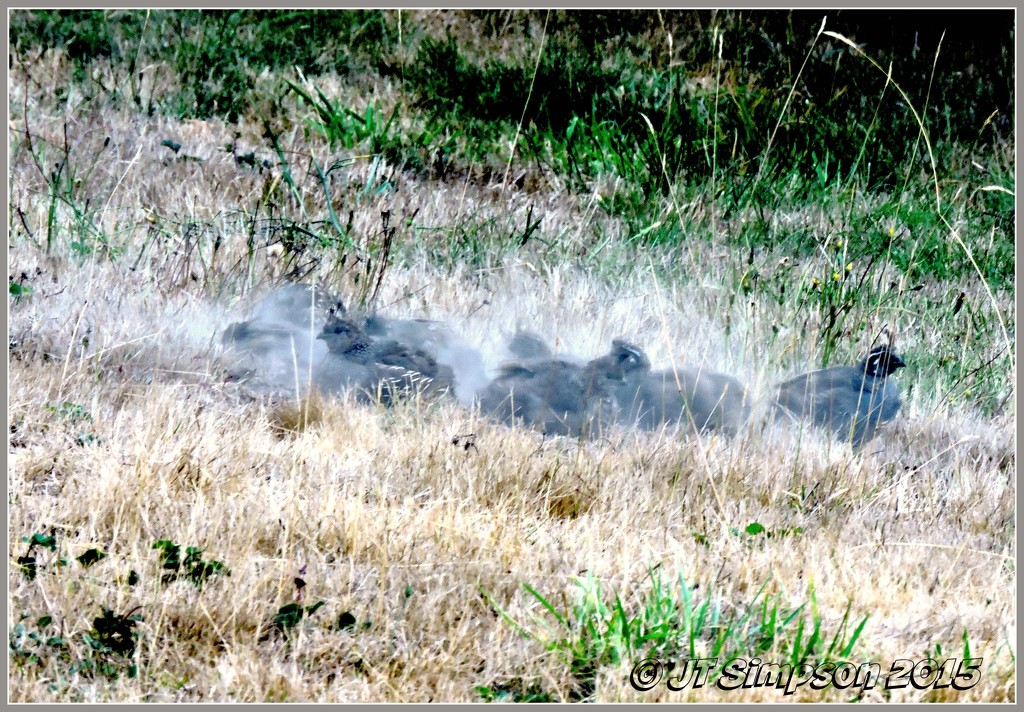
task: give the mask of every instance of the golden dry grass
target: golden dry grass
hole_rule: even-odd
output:
[[[985,660],[979,684],[969,690],[894,690],[888,700],[1015,700],[1015,418],[984,419],[930,391],[912,388],[917,366],[898,376],[907,393],[904,416],[858,454],[816,432],[756,425],[735,440],[624,432],[584,444],[493,424],[453,404],[408,403],[391,411],[356,405],[351,399],[250,402],[221,381],[217,335],[255,290],[281,279],[282,261],[272,249],[247,255],[244,212],[262,195],[280,198],[279,175],[244,170],[218,148],[228,141],[260,149],[258,126],[246,124],[239,139],[217,121],[179,123],[72,100],[63,112],[15,81],[11,89],[12,139],[24,130],[24,105],[36,140],[60,146],[66,117],[78,155],[92,155],[109,135],[113,146],[96,168],[94,200],[108,201],[96,227],[130,246],[116,261],[45,252],[22,237],[8,251],[10,275],[31,275],[32,295],[9,303],[11,349],[9,372],[9,627],[49,614],[68,640],[90,629],[102,608],[139,612],[138,678],[110,680],[67,673],[86,648],[76,641],[70,659],[12,666],[9,679],[12,701],[475,701],[477,686],[534,685],[563,700],[578,683],[565,660],[519,634],[494,611],[482,591],[520,623],[544,613],[519,585],[526,582],[556,605],[576,598],[573,576],[591,574],[632,606],[654,566],[718,596],[726,610],[749,604],[760,588],[793,609],[813,595],[829,635],[850,603],[856,620],[869,617],[852,657],[856,662],[961,654],[966,629],[972,654]],[[548,263],[537,250],[444,269],[427,266],[430,232],[388,271],[381,300],[389,312],[449,320],[495,366],[502,335],[527,322],[567,352],[595,356],[620,334],[646,347],[656,368],[687,360],[709,362],[750,382],[756,394],[810,362],[805,329],[787,306],[729,303],[722,283],[727,257],[723,244],[698,240],[684,250],[639,254],[613,287],[577,265]],[[354,198],[376,168],[358,160],[344,174],[336,198],[354,211],[354,235],[373,235],[384,209],[445,230],[463,221],[521,224],[528,203],[545,216],[545,231],[584,247],[594,236],[589,200],[559,193],[505,196],[489,186],[431,184],[400,176],[397,192]],[[630,662],[597,670],[596,700],[782,700],[775,689],[634,692],[628,683]],[[231,570],[197,589],[185,581],[161,585],[160,558],[151,545],[161,538],[202,549]],[[42,179],[25,157],[11,166],[12,199],[39,240],[49,204]],[[69,566],[58,568],[44,555],[32,582],[13,563],[26,549],[20,538],[53,529]],[[266,634],[275,611],[300,597],[294,578],[303,578],[302,603],[326,602],[287,639]],[[906,351],[927,335],[922,315],[883,315],[897,321]],[[176,221],[201,223],[222,237],[220,248],[190,243]],[[690,259],[691,279],[667,285],[653,277],[659,264]],[[747,542],[730,531],[752,523],[802,533]],[[171,161],[158,142],[170,136],[206,162]],[[312,273],[352,294],[352,274],[323,265]],[[849,693],[802,689],[791,700],[846,700]],[[95,546],[109,555],[87,569],[73,558]],[[626,260],[621,224],[600,226]],[[61,68],[58,52],[37,65],[40,78]],[[88,411],[91,421],[50,407],[67,402]],[[313,152],[297,129],[285,139],[291,147]],[[355,629],[338,630],[344,612],[356,617]],[[777,216],[814,225],[822,216]],[[120,583],[131,569],[140,574],[137,586]],[[317,192],[310,187],[306,209],[317,210]]]

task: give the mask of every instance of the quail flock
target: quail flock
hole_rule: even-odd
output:
[[[273,291],[254,307],[251,319],[229,325],[221,336],[230,362],[228,380],[252,379],[270,391],[290,389],[308,382],[328,396],[352,391],[358,400],[389,405],[410,397],[453,398],[495,420],[532,427],[547,435],[595,437],[614,425],[650,430],[676,425],[693,432],[735,436],[751,418],[751,390],[733,376],[688,364],[655,371],[643,349],[624,340],[614,340],[608,353],[586,362],[557,354],[540,335],[522,329],[506,339],[507,359],[490,379],[480,353],[441,322],[422,319],[399,319],[347,310],[341,300],[319,287],[292,283]],[[905,365],[890,345],[876,346],[860,363],[808,372],[775,387],[769,407],[775,419],[809,422],[858,448],[877,434],[879,427],[895,418],[901,406],[899,387],[890,376]]]

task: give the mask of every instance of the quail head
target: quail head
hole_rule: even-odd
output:
[[[590,380],[594,381],[601,379],[618,384],[627,379],[650,370],[651,364],[643,350],[623,340],[613,340],[611,352],[589,362],[585,370]]]
[[[335,315],[328,319],[320,333],[316,338],[324,341],[331,353],[358,362],[364,362],[370,358],[373,341],[361,324],[354,320]]]

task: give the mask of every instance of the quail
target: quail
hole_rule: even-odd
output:
[[[318,382],[326,382],[327,390],[333,390],[332,373],[345,373],[345,366],[360,366],[366,369],[350,368],[351,376],[346,376],[345,382],[358,382],[364,394],[392,405],[399,396],[414,391],[444,392],[454,386],[454,375],[451,368],[438,362],[426,351],[391,340],[377,341],[370,337],[363,325],[354,320],[335,315],[330,318],[317,338],[325,342],[330,352],[319,367]]]
[[[313,370],[313,384],[323,395],[340,395],[350,390],[355,390],[357,399],[367,402],[372,400],[367,388],[376,381],[372,367],[365,364],[359,363],[329,353],[318,362]]]
[[[489,382],[480,352],[457,336],[448,324],[437,321],[417,318],[411,319],[388,318],[373,313],[364,320],[364,330],[374,340],[391,340],[418,351],[423,351],[434,359],[441,367],[450,370],[453,379],[452,390],[459,401],[468,407],[472,404],[475,394]]]
[[[321,359],[327,349],[317,345],[312,336],[332,313],[344,313],[345,309],[341,301],[320,287],[296,283],[283,286],[270,292],[254,306],[251,319],[229,325],[220,337],[227,350],[228,372],[229,378],[239,377],[243,374],[255,375],[272,390],[292,387],[295,383],[304,381],[311,364]]]
[[[352,319],[335,316],[328,320],[316,338],[324,341],[331,353],[356,362],[364,363],[371,358],[374,341],[366,331],[364,327]]]
[[[626,423],[647,430],[653,430],[667,424],[682,423],[699,433],[718,432],[733,436],[748,418],[750,410],[746,388],[735,377],[701,368],[677,368],[670,370],[643,373],[625,382],[616,391],[621,417]]]
[[[614,341],[610,352],[581,366],[562,359],[537,360],[522,364],[505,364],[498,376],[481,394],[480,403],[482,412],[508,423],[522,422],[534,426],[551,435],[590,435],[614,420],[614,391],[627,375],[649,366],[646,356],[637,348],[623,341]]]
[[[858,365],[827,368],[804,374],[783,383],[778,388],[776,403],[778,412],[787,413],[794,417],[807,419],[815,425],[829,429],[842,441],[849,441],[856,449],[875,436],[879,427],[895,418],[901,406],[899,386],[889,377],[905,364],[889,344],[875,347]]]

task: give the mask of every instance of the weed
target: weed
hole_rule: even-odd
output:
[[[751,522],[742,531],[736,528],[730,528],[730,533],[737,537],[742,537],[745,533],[747,543],[751,543],[759,537],[763,535],[765,539],[777,538],[798,535],[803,533],[803,527],[782,528],[771,530],[767,529],[759,522]]]
[[[82,554],[75,558],[82,566],[87,568],[107,557],[106,553],[96,548],[90,548]]]
[[[94,618],[91,629],[78,635],[66,635],[58,631],[53,636],[46,632],[54,624],[52,616],[41,616],[35,622],[37,630],[30,630],[25,621],[30,617],[25,613],[11,631],[9,645],[12,662],[19,667],[36,666],[56,675],[56,680],[48,685],[49,689],[56,692],[71,687],[76,677],[92,679],[98,676],[109,681],[117,680],[123,673],[130,679],[138,677],[138,665],[134,660],[139,634],[135,626],[144,619],[137,612],[137,608],[122,615],[104,607],[101,615]],[[77,638],[82,643],[81,647],[72,647]]]
[[[521,678],[516,678],[506,683],[474,686],[474,690],[484,702],[546,703],[557,702],[557,698],[535,683],[528,683]]]
[[[132,659],[135,653],[138,636],[135,626],[144,619],[134,612],[137,608],[122,615],[103,607],[103,614],[93,619],[93,629],[87,633],[82,633],[82,639],[92,651],[93,655],[73,665],[71,672],[88,676],[94,673],[98,673],[108,680],[117,680],[123,670],[129,679],[138,676],[138,666]]]
[[[16,301],[32,294],[34,290],[32,286],[23,282],[17,282],[13,279],[9,279],[9,295],[15,299]]]
[[[31,616],[22,612],[17,623],[12,628],[9,635],[9,650],[12,663],[17,666],[43,666],[48,659],[55,657],[62,660],[64,664],[70,664],[70,655],[66,638],[57,631],[53,631],[54,624],[53,617],[48,615],[40,616],[34,621],[36,630],[31,630],[26,623]]]
[[[34,580],[39,572],[37,557],[32,553],[35,547],[46,549],[53,553],[57,553],[57,541],[54,533],[47,535],[36,532],[30,537],[22,537],[22,542],[28,544],[27,550],[22,556],[18,557],[17,562],[23,574],[30,580]],[[64,566],[68,563],[65,558],[59,557],[55,560],[58,566]]]
[[[273,617],[271,623],[270,631],[262,636],[259,640],[264,641],[269,639],[272,633],[281,635],[286,639],[290,637],[292,631],[302,620],[311,616],[318,610],[326,604],[322,601],[318,601],[312,605],[304,607],[301,603],[293,602],[280,607]]]
[[[83,420],[89,422],[93,420],[91,413],[82,406],[68,401],[65,401],[59,404],[47,404],[44,406],[45,410],[53,414],[59,418],[74,421]]]
[[[167,584],[182,577],[198,588],[210,578],[215,575],[230,575],[228,568],[221,562],[215,560],[205,561],[201,558],[204,550],[193,547],[187,547],[184,561],[181,557],[181,547],[170,540],[160,540],[155,542],[152,548],[162,551],[162,568],[166,571],[161,578],[162,584]]]

